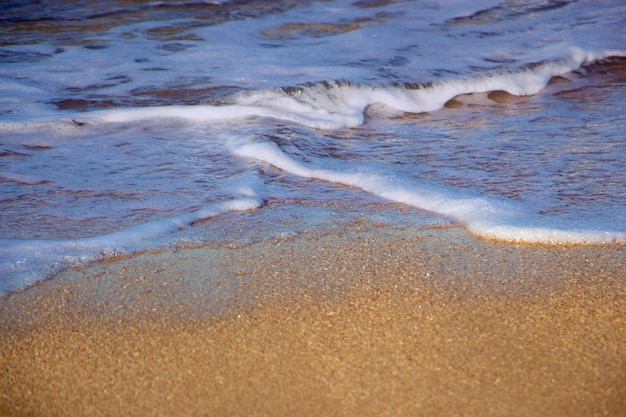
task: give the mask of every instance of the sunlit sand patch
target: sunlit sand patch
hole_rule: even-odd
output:
[[[623,262],[623,248],[547,247],[532,245],[503,245],[473,238],[458,228],[384,229],[281,240],[232,248],[202,248],[172,252],[149,253],[68,271],[57,279],[0,299],[1,414],[86,415],[94,406],[101,414],[163,415],[197,414],[226,415],[291,415],[294,409],[301,415],[462,415],[618,415],[624,404],[624,360],[620,348],[624,343]]]

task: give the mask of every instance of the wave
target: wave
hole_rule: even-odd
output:
[[[91,117],[108,122],[128,122],[149,118],[181,118],[189,120],[219,122],[248,117],[266,117],[295,122],[312,128],[325,129],[350,128],[363,124],[368,107],[379,105],[401,112],[417,113],[434,111],[443,108],[448,101],[460,95],[503,91],[516,96],[533,95],[545,88],[553,77],[563,76],[584,66],[612,57],[626,57],[626,50],[608,50],[595,52],[573,48],[565,58],[534,64],[518,69],[459,79],[450,79],[427,84],[363,85],[342,81],[312,83],[300,86],[240,92],[225,99],[220,105],[176,106],[92,112]],[[549,218],[540,218],[511,201],[477,196],[460,197],[461,191],[406,181],[387,181],[384,175],[347,173],[343,171],[315,168],[293,159],[271,142],[253,142],[233,147],[233,151],[236,155],[261,161],[296,175],[352,186],[390,200],[407,204],[449,218],[466,225],[469,231],[482,237],[506,241],[537,243],[606,243],[626,241],[626,232],[566,227],[560,228]]]
[[[345,171],[313,167],[297,160],[286,154],[274,142],[260,141],[233,145],[233,151],[236,155],[264,162],[284,171],[303,177],[322,180],[354,187],[389,200],[405,204],[443,216],[464,224],[470,232],[481,237],[503,241],[531,243],[572,244],[601,244],[626,242],[626,232],[586,229],[561,229],[553,227],[548,218],[545,225],[537,224],[537,219],[521,205],[502,199],[462,195],[459,190],[422,184],[393,175],[386,175],[368,170],[363,172]]]
[[[365,85],[342,81],[312,83],[299,86],[239,92],[214,105],[172,106],[107,110],[88,113],[74,113],[60,125],[58,120],[8,121],[0,123],[0,132],[10,132],[20,143],[24,140],[32,141],[32,135],[22,139],[24,132],[51,131],[65,137],[80,136],[85,124],[130,123],[148,119],[179,119],[203,123],[229,123],[243,118],[262,117],[294,122],[311,128],[322,129],[350,128],[363,124],[368,107],[379,105],[401,112],[418,113],[440,110],[448,101],[459,95],[503,91],[513,95],[532,95],[542,90],[553,77],[562,76],[594,62],[611,57],[626,57],[626,51],[610,51],[592,52],[574,48],[565,58],[532,65],[520,69],[422,84]],[[419,208],[464,224],[469,232],[485,238],[528,243],[626,243],[626,231],[563,227],[552,218],[538,216],[521,203],[501,198],[472,195],[461,190],[428,184],[393,173],[374,169],[350,170],[344,166],[336,170],[329,160],[317,159],[315,163],[305,162],[287,154],[277,145],[267,140],[231,138],[230,151],[237,156],[266,163],[294,175],[355,187],[386,199]],[[26,287],[50,276],[65,266],[89,262],[120,253],[129,253],[154,248],[158,239],[201,220],[224,213],[258,208],[264,203],[254,186],[231,193],[232,200],[211,204],[194,212],[167,219],[150,222],[107,235],[73,240],[0,240],[0,277],[0,294]],[[42,178],[5,172],[0,174],[0,180],[31,186],[42,183]]]
[[[545,88],[553,77],[563,76],[582,67],[607,58],[626,56],[626,51],[616,50],[593,52],[575,48],[564,58],[531,65],[519,69],[423,84],[405,84],[386,86],[359,85],[346,81],[320,82],[300,86],[240,92],[231,96],[218,106],[179,106],[100,112],[92,115],[107,122],[124,122],[153,117],[171,117],[205,121],[225,121],[252,116],[265,117],[295,122],[312,128],[325,129],[350,128],[363,124],[368,107],[379,105],[401,112],[417,113],[434,111],[443,108],[448,101],[460,95],[501,91],[517,96],[533,95]],[[389,200],[404,203],[452,219],[465,225],[470,232],[482,237],[504,241],[535,243],[599,243],[626,242],[626,233],[618,231],[565,227],[556,227],[555,219],[541,218],[511,201],[480,196],[461,196],[461,191],[406,181],[389,180],[377,172],[354,173],[309,166],[287,155],[275,144],[263,141],[241,144],[233,147],[234,154],[267,163],[292,174],[356,187]]]
[[[195,223],[224,213],[250,210],[262,206],[263,200],[256,196],[253,188],[244,186],[240,189],[242,196],[226,201],[211,204],[193,212],[170,218],[149,222],[106,235],[70,240],[14,240],[0,239],[0,276],[4,277],[0,282],[0,295],[5,294],[27,287],[47,278],[67,266],[87,263],[127,253],[131,253],[154,248],[154,239],[191,226]]]
[[[327,81],[299,86],[239,92],[225,98],[216,105],[172,106],[98,111],[90,113],[86,118],[109,122],[128,122],[153,118],[177,118],[195,121],[218,122],[253,117],[265,117],[298,123],[308,127],[328,130],[357,127],[364,123],[366,109],[371,106],[381,105],[400,112],[415,113],[429,112],[441,109],[450,100],[460,95],[503,91],[516,96],[534,95],[546,87],[552,78],[564,75],[596,61],[612,57],[625,57],[626,51],[610,50],[595,52],[575,48],[564,58],[531,65],[519,69],[480,75],[458,79],[451,79],[424,84],[405,83],[398,85],[364,85],[343,81]]]

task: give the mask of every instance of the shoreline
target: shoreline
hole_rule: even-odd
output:
[[[498,243],[475,238],[459,227],[398,229],[367,224],[361,230],[317,236],[301,236],[237,247],[203,247],[139,255],[64,271],[51,280],[0,299],[0,387],[3,393],[0,408],[1,415],[447,415],[618,415],[626,410],[626,246],[545,246]]]

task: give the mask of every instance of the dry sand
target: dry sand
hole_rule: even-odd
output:
[[[552,247],[495,243],[473,238],[458,228],[400,230],[374,227],[339,235],[309,236],[236,248],[194,248],[171,253],[151,253],[64,272],[55,279],[0,300],[0,414],[32,416],[326,416],[626,416],[626,246]]]

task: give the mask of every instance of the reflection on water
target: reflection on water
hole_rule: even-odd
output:
[[[20,45],[52,41],[59,45],[80,45],[94,49],[106,47],[106,41],[97,37],[115,27],[145,22],[152,24],[142,32],[150,39],[166,42],[185,40],[203,41],[203,38],[187,33],[190,29],[232,21],[262,17],[283,12],[293,7],[307,3],[299,0],[261,1],[248,2],[242,1],[225,2],[217,1],[166,2],[119,0],[112,1],[102,0],[93,0],[79,3],[57,1],[49,2],[44,6],[36,2],[27,2],[7,1],[0,4],[0,46],[11,45]],[[130,32],[122,35],[130,41],[136,35]],[[185,21],[170,23],[174,20]]]

